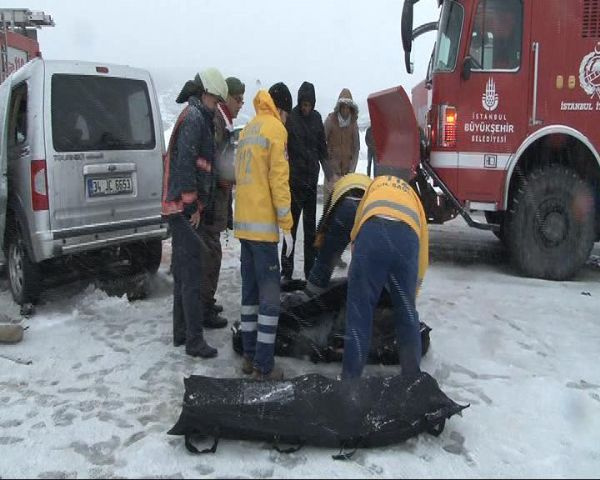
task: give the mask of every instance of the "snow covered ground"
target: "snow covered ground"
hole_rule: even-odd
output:
[[[184,376],[195,374],[228,377],[240,376],[239,359],[232,350],[229,330],[208,331],[207,338],[220,352],[212,361],[193,359],[171,344],[171,278],[167,273],[170,245],[165,241],[163,263],[146,300],[131,303],[79,282],[47,291],[33,317],[23,321],[29,327],[21,344],[0,347],[0,477],[46,478],[109,477],[261,477],[597,477],[600,467],[600,375],[597,365],[600,336],[600,249],[597,245],[590,263],[573,282],[551,282],[517,277],[506,262],[500,243],[489,233],[468,229],[460,218],[444,226],[432,226],[432,260],[418,304],[422,319],[432,327],[431,346],[422,366],[438,380],[443,390],[455,401],[472,405],[462,415],[451,418],[440,438],[423,435],[393,447],[359,451],[350,462],[332,461],[332,449],[306,448],[290,455],[276,453],[266,443],[222,440],[216,455],[192,456],[186,451],[182,438],[165,435],[180,415]],[[222,275],[218,296],[231,322],[239,316],[239,243],[231,237],[225,241]],[[278,359],[289,377],[313,371],[333,376],[340,372],[339,364],[322,365],[294,359]],[[0,289],[0,307],[4,313],[19,317],[3,279]],[[367,374],[392,375],[397,367],[368,366]]]

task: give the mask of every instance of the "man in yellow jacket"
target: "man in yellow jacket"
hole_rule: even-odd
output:
[[[325,205],[323,214],[318,224],[315,246],[318,250],[315,261],[310,271],[305,290],[307,294],[311,296],[322,293],[329,285],[335,265],[350,242],[350,236],[359,203],[372,180],[366,175],[358,173],[351,173],[341,177],[333,186],[333,190]]]
[[[353,254],[348,277],[346,329],[344,343],[342,378],[348,380],[360,377],[367,360],[372,332],[373,313],[384,287],[388,288],[393,302],[400,361],[403,375],[411,376],[420,372],[421,344],[418,313],[415,306],[416,297],[428,265],[428,230],[426,217],[419,197],[404,178],[410,179],[409,171],[399,170],[394,172],[397,176],[388,175],[376,177],[367,190],[358,208],[351,234],[353,245]]]
[[[291,231],[293,223],[290,208],[289,169],[287,154],[287,134],[285,123],[292,106],[292,97],[286,85],[278,82],[267,91],[260,90],[253,101],[257,116],[241,131],[235,162],[236,193],[235,198],[234,227],[235,237],[241,240],[241,267],[242,285],[241,324],[244,359],[242,370],[245,374],[252,374],[258,380],[283,378],[283,372],[274,366],[274,348],[280,308],[280,270],[277,246],[281,228],[286,242],[291,242]]]

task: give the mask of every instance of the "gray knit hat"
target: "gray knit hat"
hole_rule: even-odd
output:
[[[225,79],[227,84],[229,93],[230,96],[239,95],[244,95],[245,91],[245,84],[235,77],[229,77]]]

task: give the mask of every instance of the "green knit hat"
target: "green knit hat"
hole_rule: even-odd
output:
[[[245,91],[245,86],[242,81],[235,77],[229,77],[225,79],[228,87],[228,91],[230,96],[239,95],[244,95]]]

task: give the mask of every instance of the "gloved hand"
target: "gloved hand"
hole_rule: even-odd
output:
[[[293,249],[293,238],[290,231],[282,231],[283,237],[283,239],[285,243],[285,252],[284,254],[287,259],[291,256]],[[282,251],[284,247],[282,245]]]

